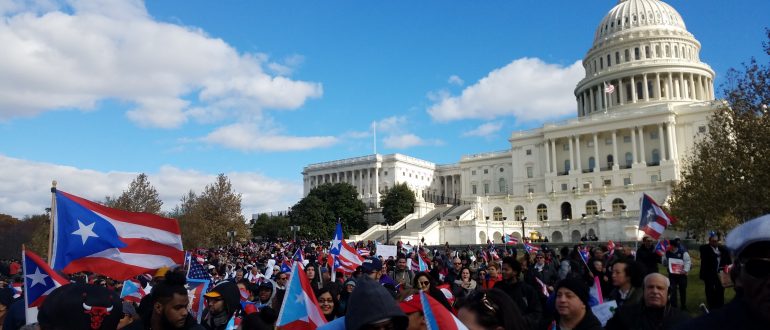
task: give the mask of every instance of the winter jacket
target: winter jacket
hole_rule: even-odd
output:
[[[632,306],[628,306],[618,309],[616,314],[609,320],[605,327],[605,330],[673,330],[690,319],[689,315],[674,307],[668,306],[664,308],[649,308],[644,303]]]
[[[675,329],[680,330],[718,330],[727,329],[754,330],[767,329],[768,325],[757,316],[752,314],[748,309],[746,301],[737,295],[731,302],[716,310],[710,313],[684,323],[679,327]]]
[[[494,288],[499,289],[506,293],[516,303],[519,310],[527,323],[527,327],[531,329],[535,326],[540,323],[543,312],[543,308],[539,293],[529,285],[520,281],[513,283],[508,282],[504,280],[495,284]]]
[[[593,313],[592,313],[590,308],[586,308],[586,313],[581,321],[572,330],[603,330],[601,323]],[[556,316],[551,318],[545,319],[541,322],[537,328],[532,328],[530,329],[545,330],[561,330],[561,327],[559,325],[559,318],[558,313]]]
[[[477,282],[472,279],[465,285],[462,280],[455,280],[452,287],[453,288],[452,292],[456,299],[458,300],[465,297],[477,289]]]
[[[641,303],[643,296],[643,289],[639,288],[631,287],[631,288],[625,298],[621,298],[620,290],[617,288],[613,289],[609,296],[606,300],[615,300],[619,308],[628,305],[635,305]]]
[[[201,324],[207,329],[212,330],[220,330],[225,329],[226,323],[235,312],[241,309],[239,289],[236,284],[228,281],[218,283],[211,291],[219,292],[223,299],[225,306],[224,310],[220,313],[214,314],[209,312],[208,307],[204,310]]]

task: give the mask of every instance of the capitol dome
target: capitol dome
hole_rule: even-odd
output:
[[[629,29],[639,28],[670,29],[680,29],[686,33],[686,27],[680,14],[671,6],[661,1],[655,0],[620,0],[616,6],[609,11],[597,28],[594,40],[594,46],[601,40],[610,36],[615,33]]]
[[[707,64],[700,61],[701,45],[687,29],[681,15],[671,6],[660,0],[620,0],[603,18],[596,30],[593,43],[582,62],[586,75],[575,88],[578,117],[588,116],[598,113],[636,109],[643,105],[661,103],[688,103],[714,100],[713,82],[714,72]]]

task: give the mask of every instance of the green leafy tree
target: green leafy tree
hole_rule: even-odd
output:
[[[383,216],[388,224],[392,225],[401,220],[406,216],[414,212],[414,206],[416,202],[416,198],[414,193],[405,182],[400,184],[397,184],[386,192],[381,197],[381,203]]]
[[[40,214],[26,217],[20,220],[8,215],[0,214],[0,247],[0,258],[8,258],[21,259],[21,244],[25,244],[27,248],[44,258],[46,258],[48,252],[49,220],[48,216],[44,214]]]
[[[709,123],[707,136],[696,144],[693,154],[685,164],[681,180],[672,190],[671,211],[680,220],[679,227],[702,233],[712,229],[724,232],[745,221],[770,212],[770,137],[770,115],[766,106],[770,103],[770,65],[753,58],[745,64],[743,70],[730,69],[726,82],[722,87],[725,98],[729,106],[714,113]],[[770,56],[770,42],[765,42],[763,46],[766,54]],[[770,28],[766,32],[770,41]]]
[[[110,207],[133,212],[144,212],[156,214],[160,214],[162,205],[163,204],[156,189],[152,185],[149,181],[148,176],[141,172],[130,184],[128,190],[124,190],[121,195],[116,198],[107,196],[105,204]]]
[[[172,216],[179,220],[183,237],[183,242],[187,248],[204,247],[212,247],[226,245],[235,241],[246,241],[250,236],[249,229],[242,214],[241,201],[241,195],[233,191],[231,181],[223,174],[219,174],[215,182],[206,186],[201,194],[197,195],[191,191],[181,200],[181,204],[173,209]],[[227,232],[235,232],[235,237],[230,237]]]
[[[367,229],[367,224],[364,217],[366,207],[364,203],[358,199],[356,188],[347,183],[322,184],[311,190],[309,194],[292,207],[290,219],[292,225],[299,225],[301,229],[300,236],[308,238],[330,239],[334,234],[337,218],[341,221],[343,231],[345,235],[357,234]]]
[[[270,216],[266,214],[260,214],[252,226],[252,237],[260,237],[263,239],[267,239],[286,238],[291,237],[292,234],[289,227],[291,222],[287,216]]]

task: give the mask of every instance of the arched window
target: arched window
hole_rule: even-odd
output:
[[[612,168],[614,165],[614,158],[612,154],[608,154],[607,157],[607,164],[608,168]]]
[[[593,157],[589,157],[588,162],[588,167],[593,170],[596,166],[596,162],[594,157],[592,156]]]
[[[517,205],[514,210],[514,219],[518,221],[522,219],[524,216],[524,210],[523,206],[519,205]]]
[[[620,214],[620,212],[626,209],[626,206],[623,200],[619,198],[617,198],[612,201],[612,208],[613,214]]]
[[[544,221],[548,219],[547,212],[547,206],[544,204],[539,204],[537,207],[537,219],[540,221]]]
[[[496,221],[502,221],[503,215],[502,209],[499,207],[495,207],[493,210],[493,220]]]
[[[590,200],[586,202],[586,214],[589,215],[598,215],[598,209],[597,202],[593,200]]]
[[[507,188],[506,181],[504,178],[500,178],[498,181],[499,188],[499,192],[501,193],[505,193],[507,192]]]
[[[652,152],[652,161],[653,165],[659,165],[660,161],[660,153],[658,149],[653,149]]]
[[[561,204],[561,219],[564,220],[572,219],[572,212],[571,205],[569,202],[565,202]]]
[[[625,161],[627,168],[631,168],[633,161],[633,156],[631,152],[627,152],[625,155]]]

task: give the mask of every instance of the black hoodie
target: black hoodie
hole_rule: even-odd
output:
[[[400,330],[406,329],[408,325],[408,319],[389,292],[378,283],[365,276],[360,276],[356,281],[356,287],[351,294],[345,318],[345,328],[348,330],[358,330],[371,323],[386,319],[391,319],[395,325],[395,329]]]
[[[223,299],[225,307],[221,313],[213,314],[209,313],[208,306],[203,313],[202,324],[206,329],[213,330],[218,330],[225,329],[227,323],[234,313],[241,310],[239,289],[235,283],[228,281],[223,281],[216,285],[210,292],[218,292]]]

